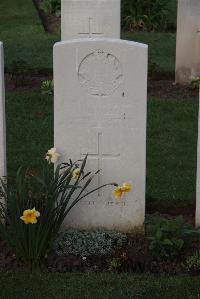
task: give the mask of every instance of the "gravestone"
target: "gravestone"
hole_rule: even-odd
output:
[[[103,37],[120,38],[120,0],[62,0],[61,5],[61,32],[62,40],[74,39],[75,38]]]
[[[198,136],[197,153],[197,172],[196,189],[196,226],[199,227],[200,227],[200,112],[199,110],[198,125]],[[199,108],[200,106],[200,93],[199,95]]]
[[[184,84],[184,83],[188,83],[194,78],[200,76],[200,54],[199,56],[200,50],[200,0],[179,0],[178,3],[177,33],[176,52],[176,82]]]
[[[6,138],[5,119],[5,98],[4,79],[4,58],[3,49],[3,45],[0,41],[0,177],[5,176],[6,176]]]
[[[54,48],[54,145],[63,156],[63,161],[70,159],[75,160],[85,157],[88,152],[87,170],[95,171],[101,169],[93,183],[93,188],[109,182],[116,182],[120,184],[131,181],[134,185],[133,191],[129,193],[120,201],[115,200],[113,193],[113,187],[109,187],[98,192],[78,203],[66,218],[66,226],[81,229],[94,229],[98,228],[115,229],[122,231],[130,231],[143,228],[145,213],[145,176],[146,142],[147,68],[147,45],[116,39],[109,39],[103,38],[91,39],[85,38],[57,43]]]

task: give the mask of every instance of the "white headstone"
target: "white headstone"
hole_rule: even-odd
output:
[[[196,188],[196,226],[199,227],[200,227],[200,112],[199,110],[198,125],[198,135],[197,152],[197,171]],[[199,95],[199,108],[200,106],[200,93]]]
[[[62,40],[74,39],[75,38],[103,37],[120,38],[120,0],[62,0],[61,5],[61,32]]]
[[[177,35],[176,58],[176,83],[188,83],[194,78],[200,76],[200,15],[200,0],[178,0],[178,8],[177,31]]]
[[[5,119],[5,97],[4,78],[4,58],[3,49],[3,45],[0,41],[0,177],[5,176],[6,176],[6,138]]]
[[[55,86],[54,113],[54,145],[63,155],[64,162],[69,159],[76,160],[82,158],[88,153],[87,171],[102,169],[94,182],[93,188],[109,182],[116,182],[120,184],[127,181],[132,181],[135,189],[121,201],[116,201],[112,193],[113,187],[106,188],[77,204],[66,219],[66,226],[81,229],[94,229],[99,227],[124,231],[130,231],[143,227],[145,214],[145,187],[146,133],[147,75],[147,45],[115,39],[80,39],[57,43],[54,48],[54,82]]]

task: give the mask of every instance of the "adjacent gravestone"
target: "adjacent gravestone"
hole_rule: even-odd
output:
[[[61,5],[61,32],[62,40],[66,40],[70,39],[88,37],[105,37],[120,38],[120,0],[62,0]]]
[[[184,84],[185,83],[189,83],[191,79],[200,76],[200,54],[199,56],[200,50],[200,0],[179,0],[178,3],[177,35],[176,58],[176,82]]]
[[[0,177],[5,176],[6,176],[6,140],[5,117],[5,98],[4,79],[4,60],[3,49],[3,45],[0,41]]]
[[[84,157],[88,152],[88,159],[87,170],[102,170],[94,182],[93,188],[109,182],[122,183],[128,181],[134,182],[134,190],[121,201],[116,201],[112,192],[112,187],[107,188],[78,203],[66,219],[66,226],[81,229],[93,229],[101,227],[108,229],[115,229],[123,231],[129,231],[143,227],[145,212],[145,172],[146,146],[147,64],[147,45],[115,39],[100,39],[79,39],[57,43],[54,48],[54,82],[55,86],[54,115],[54,145],[62,153],[64,162],[69,159],[76,160]]]
[[[196,226],[199,227],[200,227],[200,112],[199,110],[199,115],[198,132],[198,138],[197,155],[197,172],[196,189]],[[199,108],[200,106],[200,95],[199,97]]]

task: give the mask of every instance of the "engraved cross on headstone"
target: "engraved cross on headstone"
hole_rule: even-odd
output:
[[[88,20],[89,21],[88,28],[88,32],[81,32],[78,34],[83,35],[89,35],[90,39],[92,36],[93,35],[103,35],[103,33],[99,32],[93,32],[92,27],[92,22],[93,18],[90,17]]]
[[[88,153],[88,159],[93,159],[98,160],[98,170],[100,170],[100,172],[98,174],[98,186],[99,188],[102,184],[102,161],[105,159],[116,159],[120,157],[120,154],[112,155],[114,154],[104,154],[102,148],[102,132],[99,132],[98,135],[98,150],[97,154]],[[98,191],[98,196],[102,196],[102,189],[101,189],[99,190]],[[81,158],[83,158],[87,155],[82,153],[81,154]]]

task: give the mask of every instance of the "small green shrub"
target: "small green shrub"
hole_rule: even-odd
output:
[[[43,81],[41,85],[41,93],[44,95],[53,95],[54,91],[54,85],[53,80],[45,80],[47,81]]]
[[[165,219],[158,216],[151,221],[150,225],[151,223],[152,236],[148,238],[151,240],[150,245],[150,250],[152,255],[155,259],[168,258],[172,258],[178,256],[183,248],[191,243],[192,241],[199,240],[200,232],[199,230],[195,230],[190,224],[186,224],[181,216],[174,219]]]
[[[190,82],[190,87],[193,89],[199,89],[200,85],[200,77],[195,77],[197,78],[193,78]]]
[[[62,15],[61,14],[61,0],[43,0],[40,6],[40,10],[41,9],[47,14],[54,14],[58,16]]]
[[[116,272],[121,268],[122,264],[121,259],[119,258],[114,258],[112,259],[111,259],[109,263],[109,267],[108,270],[112,272]]]
[[[193,255],[188,257],[185,262],[183,266],[183,267],[187,272],[194,273],[200,272],[200,251],[196,251]]]
[[[122,0],[122,26],[123,30],[133,31],[140,30],[146,30],[150,31],[157,30],[165,30],[167,25],[167,18],[169,13],[168,8],[168,1],[164,0]]]
[[[64,232],[60,234],[59,238],[55,241],[55,250],[58,255],[71,254],[84,257],[87,257],[91,255],[103,255],[111,253],[115,249],[124,245],[127,241],[127,236],[119,232],[113,231],[98,230],[93,232],[85,231],[70,230]]]

